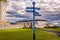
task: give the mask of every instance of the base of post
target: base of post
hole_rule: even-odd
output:
[[[33,40],[35,40],[35,33],[33,33]]]

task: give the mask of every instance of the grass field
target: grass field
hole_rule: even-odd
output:
[[[42,30],[53,30],[59,32],[60,32],[60,28],[46,28]]]
[[[32,32],[33,34],[32,29],[7,29],[5,30],[0,30],[0,40],[32,40],[33,39],[32,36],[33,38]],[[36,32],[36,40],[60,40],[60,37],[59,37],[55,34],[48,32],[46,32],[40,29],[37,29]]]

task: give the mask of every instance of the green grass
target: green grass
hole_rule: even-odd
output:
[[[60,38],[55,34],[50,32],[46,32],[41,30],[37,30],[36,35],[37,39],[36,37],[36,40],[60,40]]]
[[[60,28],[45,28],[41,30],[53,30],[59,32],[60,32]]]
[[[33,38],[32,32],[33,34],[32,29],[7,29],[5,30],[0,30],[0,40],[32,40],[33,39],[32,36]],[[49,32],[46,32],[40,29],[37,29],[36,32],[36,40],[60,40],[60,37],[56,37],[58,36],[54,34]]]
[[[57,28],[54,30],[60,32],[60,28]]]
[[[0,0],[1,1],[7,2],[6,1],[8,0]]]

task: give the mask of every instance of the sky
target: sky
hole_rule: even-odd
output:
[[[53,24],[56,20],[56,22],[60,20],[60,0],[11,0],[7,0],[6,9],[6,14],[7,12],[6,16],[7,14],[6,20],[7,18],[7,21],[13,22],[21,20],[28,20],[33,19],[33,14],[31,13],[29,13],[25,11],[26,9],[26,7],[31,7],[32,5],[32,3],[33,1],[37,3],[36,4],[35,6],[40,8],[42,10],[36,11],[40,13],[38,14],[41,14],[41,16],[36,16],[36,19],[43,19],[48,21],[46,22],[52,23],[53,21]]]

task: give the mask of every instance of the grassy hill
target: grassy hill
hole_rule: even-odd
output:
[[[32,29],[7,29],[5,30],[0,30],[0,40],[33,40],[33,39],[32,36],[33,38],[32,32],[33,34]],[[48,32],[46,32],[40,29],[37,29],[36,32],[36,40],[60,40],[60,37],[59,37],[55,34]]]

